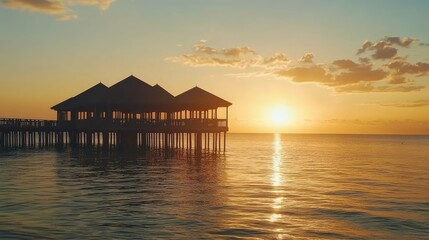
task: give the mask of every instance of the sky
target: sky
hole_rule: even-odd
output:
[[[132,74],[150,84],[159,84],[175,96],[195,86],[202,88],[233,103],[229,110],[230,132],[338,133],[363,134],[429,134],[429,30],[429,1],[363,0],[300,0],[294,1],[282,0],[115,0],[0,0],[0,117],[13,118],[53,119],[57,116],[50,107],[101,82],[110,86]]]

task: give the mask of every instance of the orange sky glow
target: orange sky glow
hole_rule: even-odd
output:
[[[411,1],[275,1],[236,0],[202,1],[193,0],[177,1],[83,1],[62,1],[7,0],[0,3],[0,27],[2,34],[0,41],[0,81],[1,85],[0,106],[0,117],[11,118],[53,119],[57,116],[50,107],[101,82],[110,86],[132,74],[152,85],[159,84],[176,96],[196,85],[234,104],[229,108],[230,132],[338,133],[363,134],[429,134],[429,18],[425,10],[429,9],[429,2]]]

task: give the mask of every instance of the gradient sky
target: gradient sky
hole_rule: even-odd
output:
[[[402,1],[387,0],[367,1],[330,0],[325,1],[235,0],[133,0],[0,0],[0,80],[1,84],[0,117],[55,119],[55,113],[50,107],[100,82],[109,86],[132,74],[151,84],[159,84],[175,95],[197,85],[233,103],[230,109],[230,131],[235,132],[345,133],[429,134],[429,13],[429,1],[412,0]],[[273,124],[270,114],[275,108],[286,108],[290,114],[290,120],[282,124]]]

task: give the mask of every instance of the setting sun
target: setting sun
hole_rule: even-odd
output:
[[[89,238],[100,239],[261,239],[429,239],[429,0],[324,0],[225,0],[209,1],[187,0],[176,1],[122,0],[0,0],[0,239],[44,238],[51,239]]]
[[[281,124],[285,124],[291,121],[291,114],[289,109],[283,108],[276,108],[272,110],[271,115],[271,119],[272,123],[280,125]]]

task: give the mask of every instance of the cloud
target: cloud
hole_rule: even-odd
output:
[[[311,67],[307,64],[311,61],[304,61],[305,57],[301,58],[295,66],[275,72],[277,76],[290,78],[295,82],[315,82],[333,88],[338,92],[362,93],[369,92],[409,92],[423,90],[423,86],[414,85],[414,79],[410,79],[407,75],[420,76],[426,75],[429,71],[429,63],[420,62],[413,64],[405,61],[406,58],[397,57],[397,50],[390,46],[394,45],[407,48],[418,40],[410,38],[386,37],[374,43],[370,41],[366,41],[358,50],[358,54],[370,50],[375,52],[372,55],[372,59],[364,57],[359,58],[357,62],[349,59],[339,59],[327,64],[318,64],[314,63]],[[377,64],[374,59],[391,59],[391,62],[386,64]],[[306,59],[313,59],[313,55],[309,55],[312,57]]]
[[[305,53],[299,61],[301,63],[313,63],[313,61],[314,55],[311,53]]]
[[[416,42],[417,40],[418,39],[406,38],[402,38],[402,39],[399,37],[385,37],[384,40],[389,43],[393,45],[394,44],[403,47],[409,47],[411,44]]]
[[[371,125],[367,122],[369,121],[363,121],[359,119],[340,119],[334,118],[332,119],[326,119],[316,120],[317,122],[325,124],[344,124],[351,125],[349,124],[364,125]]]
[[[287,69],[277,71],[275,74],[281,77],[289,77],[295,82],[316,82],[328,86],[341,86],[361,82],[372,82],[384,79],[388,74],[388,72],[381,69],[372,69],[372,65],[368,64],[359,64],[347,59],[343,59],[339,60],[335,60],[332,64],[314,64],[309,66],[301,65]]]
[[[426,100],[418,100],[406,103],[390,104],[380,104],[381,106],[396,107],[405,108],[409,108],[424,107],[429,106],[429,99],[424,99]]]
[[[359,59],[359,63],[360,62],[363,64],[370,64],[371,62],[372,61],[368,58],[364,58],[360,57]]]
[[[93,5],[97,6],[101,9],[103,10],[107,10],[110,6],[115,0],[69,0],[67,1],[71,4],[84,5]]]
[[[335,78],[336,85],[343,85],[352,83],[363,82],[369,82],[381,80],[385,78],[388,74],[388,72],[381,69],[373,69],[372,64],[358,64],[351,60],[345,59],[347,60],[341,59],[343,60],[336,60],[331,64],[337,69],[333,71],[338,73]]]
[[[270,57],[265,57],[248,47],[241,47],[218,49],[207,45],[207,41],[203,40],[194,45],[191,53],[166,58],[167,61],[179,63],[194,67],[207,66],[213,67],[218,66],[246,69],[251,68],[260,70],[235,74],[227,74],[238,78],[274,76],[278,78],[285,78],[297,83],[316,83],[344,93],[406,92],[419,91],[426,87],[416,84],[417,77],[428,75],[429,71],[429,63],[422,62],[412,63],[407,61],[408,57],[399,56],[396,47],[409,48],[419,40],[412,38],[386,37],[375,42],[367,41],[358,49],[358,54],[370,51],[370,57],[360,57],[356,60],[348,59],[337,59],[327,63],[315,63],[313,53],[305,53],[301,58],[294,62],[290,60],[282,53],[277,53]],[[388,61],[376,61],[381,58]]]
[[[388,59],[392,58],[396,56],[398,51],[397,50],[396,48],[392,47],[392,43],[388,41],[384,40],[380,40],[374,44],[368,49],[373,50],[374,50],[374,53],[371,55],[373,59]]]
[[[347,59],[339,59],[341,60],[336,60],[332,62],[334,66],[338,67],[340,69],[344,69],[351,70],[359,68],[359,64],[358,64],[351,60]]]
[[[173,57],[165,58],[169,61],[183,64],[195,67],[202,66],[226,66],[238,68],[244,68],[248,67],[252,65],[252,61],[246,60],[246,61],[234,58],[224,58],[212,57],[200,56],[189,54],[185,55],[183,55],[179,57]]]
[[[222,55],[226,57],[233,57],[237,58],[241,56],[243,56],[247,54],[251,54],[252,55],[257,53],[248,47],[244,47],[230,48],[217,50],[217,49],[210,47],[206,45],[207,40],[201,40],[196,44],[194,45],[193,49],[196,54],[218,55]]]
[[[389,46],[382,46],[384,47],[377,48],[374,54],[372,54],[373,59],[389,59],[395,57],[397,54],[397,49]]]
[[[219,50],[219,54],[221,54],[227,57],[237,57],[237,58],[244,55],[251,54],[251,55],[256,53],[251,49],[247,47],[240,47],[236,48],[232,48]]]
[[[391,79],[389,81],[390,84],[400,84],[409,83],[413,81],[403,76],[401,76],[393,75]]]
[[[272,76],[272,73],[267,71],[254,71],[256,72],[251,72],[233,73],[225,74],[226,76],[230,76],[238,78],[254,78],[265,77]]]
[[[63,1],[38,0],[3,0],[2,2],[3,6],[8,7],[6,8],[25,10],[41,12],[53,15],[57,15],[66,13],[68,11]]]
[[[426,87],[422,86],[419,86],[408,84],[410,85],[400,85],[390,86],[392,85],[382,86],[376,87],[374,91],[372,92],[409,92],[420,91]]]
[[[398,75],[409,74],[420,76],[426,75],[429,71],[429,63],[419,62],[415,63],[417,64],[412,64],[403,60],[396,60],[386,64],[386,65],[388,69],[392,70],[394,74]]]
[[[248,47],[241,47],[218,49],[207,46],[205,40],[202,40],[193,46],[193,50],[192,53],[178,56],[167,57],[165,60],[177,63],[181,63],[192,67],[207,66],[224,66],[238,68],[257,67],[267,68],[285,67],[289,62],[288,58],[283,53],[277,53],[270,57],[265,58],[257,54],[255,51]]]
[[[310,66],[301,67],[303,66],[294,67],[286,70],[280,70],[274,73],[278,76],[283,77],[287,77],[292,79],[292,81],[297,82],[303,83],[304,82],[317,82],[321,83],[325,85],[332,85],[334,81],[333,80],[331,75],[326,72],[325,68],[321,65],[314,65]]]
[[[273,55],[275,56],[265,58],[261,64],[261,65],[269,68],[270,67],[275,67],[273,68],[280,66],[287,66],[289,63],[290,62],[286,55],[282,53],[277,53]]]
[[[374,87],[372,84],[366,83],[360,83],[358,84],[353,84],[342,86],[337,87],[334,89],[338,92],[342,92],[357,93],[372,92],[374,91]]]
[[[190,66],[196,67],[201,66],[227,66],[239,68],[243,68],[248,67],[258,61],[260,57],[251,49],[247,47],[242,47],[222,49],[219,50],[211,47],[207,46],[205,40],[202,40],[193,46],[193,51],[192,53],[179,56],[169,57],[165,59],[172,62],[181,63]]]
[[[109,8],[111,4],[114,0],[4,0],[0,3],[5,7],[11,9],[30,11],[42,13],[55,16],[59,20],[68,20],[72,19],[77,18],[76,13],[68,6],[73,5],[91,5],[98,6],[100,9],[105,10]]]
[[[384,37],[374,43],[370,41],[366,40],[363,44],[357,51],[357,55],[361,54],[368,51],[373,51],[372,57],[373,59],[380,60],[387,59],[391,59],[397,56],[398,50],[395,46],[400,47],[407,48],[418,41],[417,39],[409,38],[389,37]]]
[[[413,83],[417,77],[421,77],[427,75],[429,72],[429,63],[419,62],[415,63],[411,63],[401,59],[395,60],[383,65],[390,71],[390,78],[389,83],[397,85],[404,84]]]
[[[422,128],[425,132],[429,131],[429,120],[400,119],[393,120],[381,119],[370,119],[366,120],[358,119],[345,119],[333,118],[331,119],[310,120],[310,121],[317,122],[321,124],[345,125],[348,126],[352,125],[361,126],[371,126],[376,127],[377,131],[386,132],[381,129],[391,129],[387,132],[392,132],[392,130],[407,129],[409,135],[410,129],[415,129],[415,134],[422,134]]]
[[[365,93],[374,92],[378,93],[393,92],[408,92],[419,91],[423,89],[424,88],[423,86],[407,85],[400,85],[398,86],[394,85],[395,86],[390,85],[374,86],[373,84],[369,83],[358,83],[356,84],[351,84],[343,86],[336,87],[335,89],[337,92],[358,93]]]
[[[358,49],[357,54],[359,54],[363,53],[368,50],[373,46],[373,43],[370,41],[366,40],[362,46]]]

